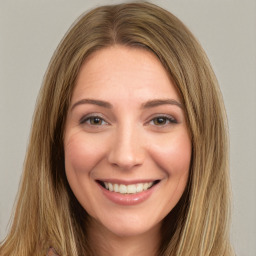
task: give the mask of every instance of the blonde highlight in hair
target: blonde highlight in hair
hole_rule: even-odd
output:
[[[31,135],[24,166],[24,170],[12,226],[6,240],[1,244],[0,251],[1,256],[13,256],[46,255],[47,250],[51,245],[63,256],[93,255],[92,249],[87,241],[86,228],[88,216],[76,199],[68,185],[65,173],[64,159],[63,136],[67,112],[72,94],[81,65],[89,55],[100,49],[115,45],[121,45],[129,47],[142,47],[154,53],[159,59],[175,84],[185,107],[186,116],[193,147],[190,175],[187,187],[180,201],[165,219],[162,231],[162,243],[159,249],[159,255],[166,256],[176,255],[181,256],[191,255],[204,256],[226,256],[233,255],[229,239],[230,201],[227,124],[224,106],[218,83],[206,55],[197,41],[187,28],[175,16],[155,5],[145,2],[141,2],[99,7],[82,16],[70,29],[58,47],[50,63],[44,79],[35,110]]]

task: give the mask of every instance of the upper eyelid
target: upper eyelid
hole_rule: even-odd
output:
[[[79,123],[83,123],[84,122],[88,119],[93,117],[97,117],[101,119],[105,122],[109,124],[108,120],[107,122],[106,120],[101,114],[97,113],[93,113],[86,115],[83,116],[79,119]]]
[[[149,117],[147,122],[149,122],[156,118],[162,117],[165,118],[169,119],[174,120],[177,122],[179,122],[176,120],[178,119],[173,116],[174,115],[166,114],[162,114],[158,113],[160,114],[155,114]]]
[[[148,123],[152,121],[153,119],[161,117],[169,119],[174,121],[178,123],[178,122],[177,118],[172,115],[164,113],[157,113],[150,115],[145,122],[146,123]],[[89,118],[93,117],[97,117],[102,119],[105,122],[109,124],[110,124],[110,122],[104,115],[100,113],[94,112],[95,113],[91,113],[83,115],[79,120],[79,124],[80,123],[84,121]]]

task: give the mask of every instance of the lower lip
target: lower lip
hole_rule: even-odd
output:
[[[151,196],[155,189],[155,187],[159,184],[157,184],[155,185],[149,189],[135,194],[123,194],[115,192],[112,192],[104,188],[100,185],[99,185],[104,195],[111,201],[117,204],[121,205],[125,205],[127,206],[139,204],[145,201]]]

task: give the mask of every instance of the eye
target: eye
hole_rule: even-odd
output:
[[[91,126],[100,126],[108,124],[102,117],[96,115],[94,116],[87,116],[83,117],[80,121],[80,124],[87,124]]]
[[[174,118],[170,116],[158,116],[154,118],[149,122],[149,124],[157,126],[165,126],[172,123],[175,124],[177,123],[177,120]]]

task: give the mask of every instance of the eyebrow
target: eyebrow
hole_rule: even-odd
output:
[[[109,103],[105,101],[92,99],[84,99],[80,100],[72,105],[71,110],[71,111],[77,106],[83,104],[90,104],[97,105],[101,107],[110,108],[112,108],[112,105]]]
[[[175,105],[181,108],[182,109],[184,108],[182,104],[176,100],[172,99],[157,99],[155,100],[150,100],[143,104],[142,107],[143,108],[147,108],[156,107],[162,105]]]
[[[162,105],[175,105],[181,108],[182,109],[184,108],[182,104],[176,100],[172,99],[158,99],[154,100],[150,100],[145,103],[142,104],[142,109],[156,107]],[[88,99],[82,99],[72,105],[71,110],[72,111],[76,106],[84,104],[91,104],[106,108],[111,109],[113,106],[108,102],[102,100]]]

